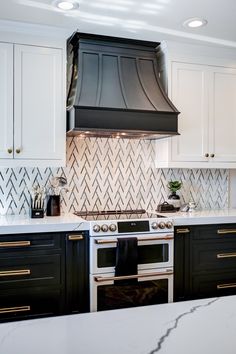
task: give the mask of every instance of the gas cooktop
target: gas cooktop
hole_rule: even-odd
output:
[[[83,218],[86,220],[90,221],[101,220],[116,220],[137,219],[145,219],[165,217],[165,216],[149,212],[143,209],[138,209],[134,210],[130,209],[131,210],[117,210],[89,211],[78,211],[74,212],[74,214]]]

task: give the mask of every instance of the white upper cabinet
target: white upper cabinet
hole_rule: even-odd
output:
[[[0,159],[8,159],[13,157],[13,45],[5,43],[0,43]]]
[[[168,78],[168,95],[181,113],[179,116],[178,123],[180,136],[161,140],[156,142],[156,153],[157,157],[156,162],[156,167],[189,168],[236,168],[236,69],[232,67],[234,64],[236,68],[236,60],[226,61],[215,60],[218,65],[214,65],[214,58],[210,58],[209,54],[205,61],[203,57],[190,58],[175,57],[171,60],[165,62]],[[162,72],[164,59],[162,62]]]
[[[207,99],[206,74],[203,66],[184,63],[178,63],[174,62],[172,65],[172,71],[173,75],[172,80],[172,100],[180,112],[178,123],[179,131],[182,137],[174,137],[172,140],[172,157],[174,161],[205,161],[205,154],[208,150],[208,133],[207,110]]]
[[[65,78],[65,65],[63,65],[63,50],[60,48],[54,48],[31,45],[11,44],[0,43],[0,166],[8,167],[27,166],[47,167],[50,166],[65,166],[66,130]]]
[[[14,140],[15,144],[14,155],[15,159],[31,159],[35,160],[40,159],[48,160],[55,159],[61,159],[63,151],[63,134],[65,134],[63,119],[62,78],[63,77],[62,66],[62,59],[61,50],[57,49],[20,45],[15,45],[15,51],[14,62],[15,70],[14,103],[15,110],[14,119]]]
[[[209,97],[209,118],[210,136],[209,138],[210,154],[214,154],[214,158],[211,160],[215,163],[220,162],[236,162],[236,69],[214,67],[209,69],[211,78],[210,82]]]

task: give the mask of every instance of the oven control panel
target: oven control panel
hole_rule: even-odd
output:
[[[90,224],[90,236],[105,235],[125,234],[144,233],[149,233],[156,232],[154,233],[167,232],[174,232],[173,220],[165,218],[165,221],[159,219],[145,220],[114,220],[92,221]]]

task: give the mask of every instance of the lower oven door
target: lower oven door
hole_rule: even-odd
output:
[[[117,236],[120,238],[127,237],[137,237],[138,245],[138,270],[161,268],[166,268],[173,267],[173,233],[168,233],[150,234],[128,235]],[[117,237],[106,236],[108,237],[90,237],[90,273],[94,274],[103,273],[112,273],[115,271],[116,259],[116,253]]]
[[[138,275],[123,276],[115,277],[113,273],[108,273],[96,275],[90,275],[90,280],[91,288],[90,286],[91,311],[99,311],[117,309],[140,306],[159,304],[173,301],[173,269],[163,269],[161,270],[156,270],[142,271],[138,272]]]

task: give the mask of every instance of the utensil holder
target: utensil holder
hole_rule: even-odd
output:
[[[47,216],[60,216],[60,195],[50,195],[47,204],[47,213],[46,211]]]
[[[31,218],[44,218],[44,209],[35,209],[31,208]]]

